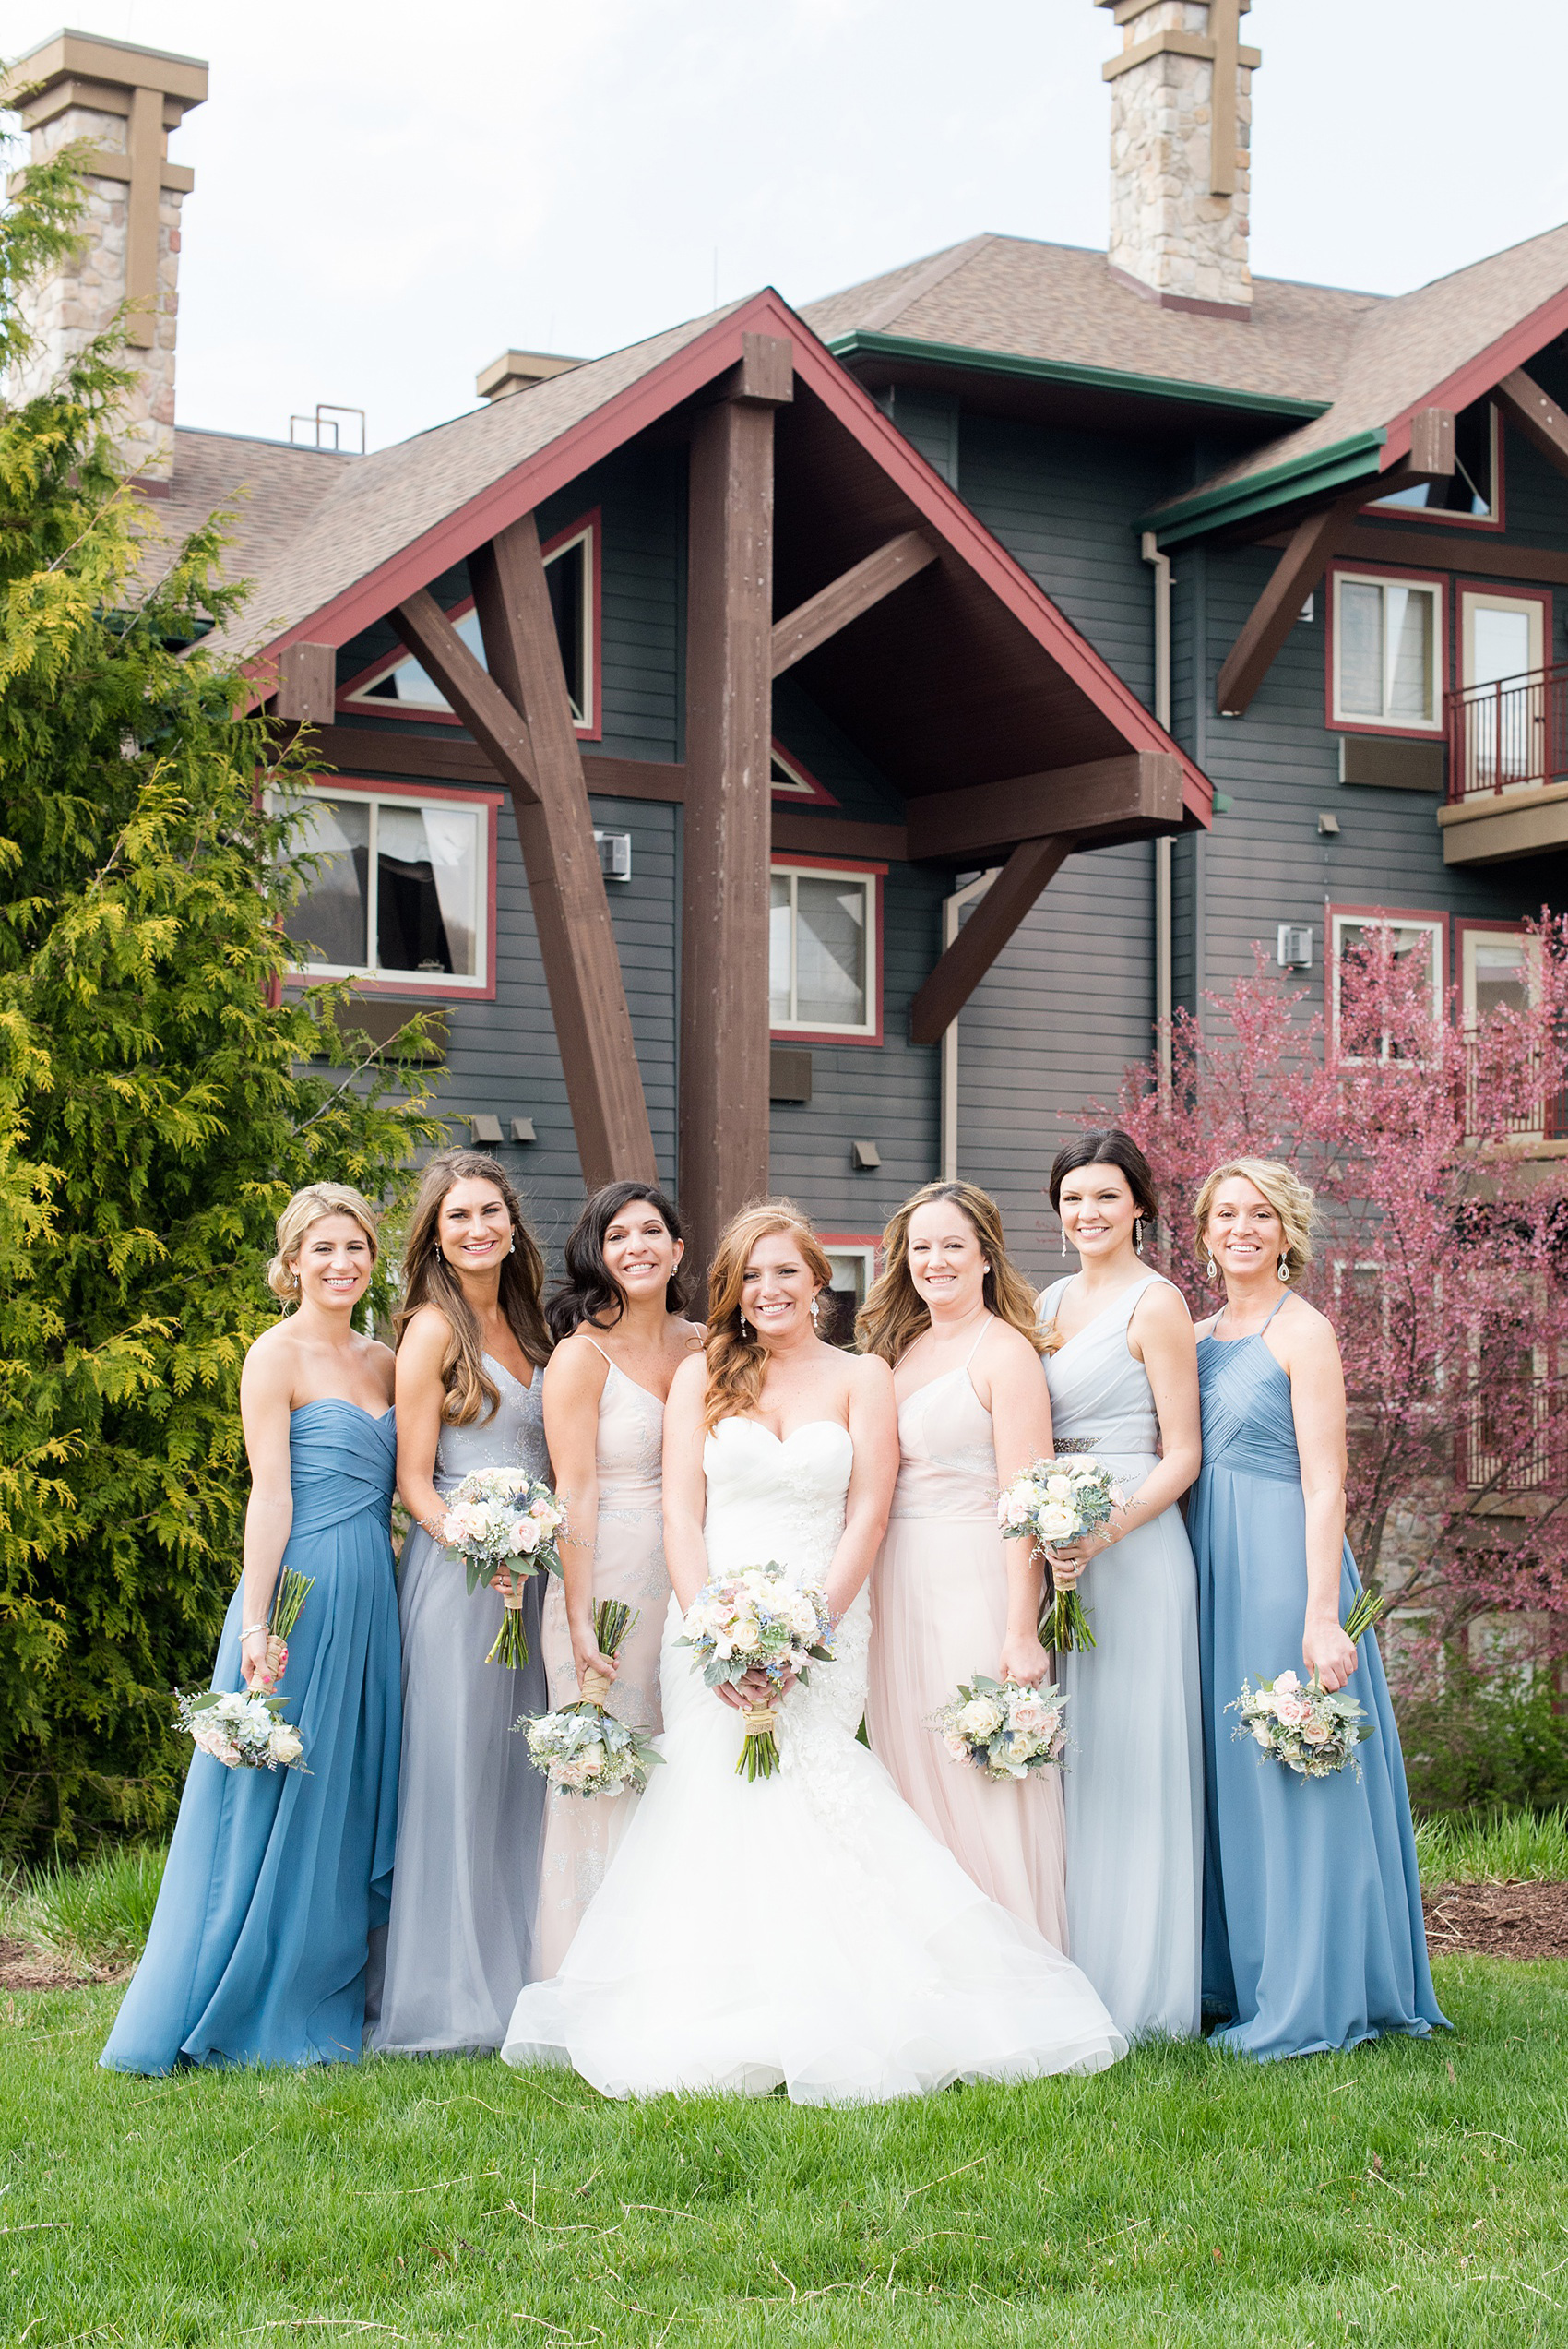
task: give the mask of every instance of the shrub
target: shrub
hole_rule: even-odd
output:
[[[1556,1711],[1548,1675],[1538,1675],[1532,1687],[1521,1687],[1505,1675],[1491,1681],[1473,1673],[1463,1661],[1452,1661],[1443,1694],[1433,1698],[1406,1698],[1396,1708],[1413,1808],[1420,1814],[1454,1814],[1498,1805],[1545,1809],[1568,1803],[1568,1717]]]

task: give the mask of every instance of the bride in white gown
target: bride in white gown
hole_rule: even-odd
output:
[[[512,2065],[568,2064],[607,2095],[719,2089],[763,2094],[783,2082],[797,2103],[852,2103],[934,2092],[956,2081],[1105,2069],[1126,2045],[1086,1976],[1041,1938],[986,1898],[899,1796],[883,1765],[856,1739],[865,1696],[869,1628],[866,1578],[884,1529],[899,1453],[891,1378],[882,1361],[848,1355],[818,1341],[814,1325],[830,1269],[808,1224],[784,1201],[738,1216],[721,1240],[712,1272],[708,1351],[676,1372],[665,1420],[665,1544],[673,1592],[660,1656],[664,1756],[557,1975],[520,1992],[501,2053]],[[778,1711],[779,1774],[753,1783],[734,1771],[742,1739],[739,1690],[708,1690],[679,1638],[683,1614],[707,1576],[769,1562],[826,1588],[837,1628],[835,1660],[790,1690]]]

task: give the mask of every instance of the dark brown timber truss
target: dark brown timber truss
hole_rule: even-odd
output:
[[[1568,473],[1568,414],[1521,368],[1499,381],[1491,396],[1511,424],[1560,472]]]
[[[951,947],[945,950],[915,997],[909,1011],[910,1042],[923,1046],[938,1043],[1077,842],[1071,835],[1028,841],[1016,847],[987,893],[980,900]]]
[[[775,624],[772,630],[772,674],[775,678],[938,558],[936,549],[921,531],[909,531],[891,540]]]

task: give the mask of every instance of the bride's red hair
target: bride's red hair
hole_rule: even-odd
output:
[[[831,1266],[809,1222],[789,1198],[777,1198],[752,1204],[733,1217],[719,1238],[710,1271],[706,1355],[707,1372],[704,1421],[710,1431],[723,1417],[751,1415],[757,1408],[767,1367],[767,1350],[758,1338],[742,1329],[742,1294],[746,1266],[758,1242],[778,1233],[791,1237],[820,1292],[831,1287]]]

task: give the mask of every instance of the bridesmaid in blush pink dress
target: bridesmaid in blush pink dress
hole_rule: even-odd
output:
[[[606,1186],[590,1198],[565,1246],[565,1277],[549,1307],[557,1346],[543,1389],[544,1419],[558,1489],[569,1511],[562,1581],[552,1581],[542,1607],[541,1642],[552,1710],[577,1701],[583,1673],[595,1668],[612,1683],[606,1709],[636,1728],[662,1730],[658,1663],[670,1592],[663,1550],[661,1479],[663,1404],[678,1364],[701,1342],[702,1329],[683,1318],[679,1266],[684,1248],[674,1210],[659,1190],[632,1181]],[[636,1806],[636,1795],[585,1799],[552,1791],[547,1808],[532,1978],[555,1975]],[[593,1609],[602,1600],[625,1601],[637,1614],[613,1661],[598,1652]]]
[[[1007,1258],[999,1211],[986,1194],[966,1184],[928,1185],[896,1214],[885,1234],[885,1270],[860,1318],[862,1345],[894,1365],[901,1462],[886,1535],[874,1568],[867,1723],[871,1742],[906,1800],[990,1898],[1066,1951],[1063,1793],[1057,1771],[1001,1785],[950,1759],[930,1723],[933,1712],[977,1673],[1037,1685],[1050,1677],[1050,1657],[1037,1638],[1043,1568],[1032,1544],[1002,1539],[997,1523],[998,1485],[1051,1449],[1050,1405],[1030,1290]]]

